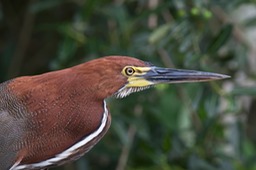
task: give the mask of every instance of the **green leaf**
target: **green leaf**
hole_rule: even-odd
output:
[[[252,17],[252,18],[247,19],[243,24],[245,27],[255,27],[256,25],[256,17]]]
[[[235,87],[231,93],[233,95],[245,95],[252,96],[256,96],[256,87],[236,87],[236,89]]]
[[[214,54],[218,52],[218,51],[229,39],[233,29],[233,25],[229,24],[227,25],[221,29],[217,35],[213,38],[208,47],[207,52],[211,54]]]
[[[152,44],[154,44],[161,40],[165,35],[166,37],[166,35],[170,29],[171,28],[171,24],[165,24],[159,27],[155,30],[153,32],[149,37],[149,42]]]

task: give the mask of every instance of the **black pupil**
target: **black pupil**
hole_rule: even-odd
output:
[[[133,74],[133,72],[134,72],[132,68],[128,68],[127,71],[128,76],[129,75]]]

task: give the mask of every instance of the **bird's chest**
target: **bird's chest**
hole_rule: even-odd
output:
[[[79,111],[83,111],[87,115],[82,117],[77,116],[78,114],[73,113],[73,116],[62,118],[64,117],[59,116],[60,120],[56,121],[59,123],[52,122],[39,131],[36,131],[37,140],[30,144],[28,151],[29,155],[23,159],[20,166],[19,166],[14,170],[23,169],[30,169],[44,167],[50,167],[63,164],[77,159],[83,155],[91,149],[104,135],[107,131],[109,127],[111,122],[111,118],[104,101],[101,106],[101,113],[99,117],[90,113],[97,111],[90,106],[87,110],[75,109],[74,110]],[[27,139],[31,139],[32,136],[27,135]],[[38,147],[42,151],[38,155]],[[53,118],[47,120],[51,122]]]
[[[96,131],[85,137],[81,140],[65,151],[58,155],[58,157],[66,157],[66,158],[61,160],[57,165],[61,165],[71,161],[71,160],[73,161],[78,159],[86,153],[99,142],[99,141],[106,133],[110,126],[111,122],[111,116],[108,112],[106,115],[106,112],[103,116],[100,124]],[[70,156],[67,156],[68,155]]]

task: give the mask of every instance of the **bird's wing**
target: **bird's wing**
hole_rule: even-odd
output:
[[[7,170],[11,168],[17,162],[18,154],[17,156],[18,149],[17,151],[18,147],[17,145],[19,140],[21,136],[21,128],[19,127],[20,123],[11,116],[8,111],[3,111],[0,110],[0,122],[1,127],[0,132],[0,169],[3,170]],[[0,109],[1,109],[2,106],[1,105],[2,103],[0,101]]]

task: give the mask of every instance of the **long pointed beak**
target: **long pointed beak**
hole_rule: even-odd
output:
[[[230,76],[221,74],[206,72],[190,70],[177,69],[165,68],[155,67],[151,67],[151,69],[142,77],[153,84],[166,83],[174,83],[193,82],[198,82],[215,80],[222,79],[230,78]]]

